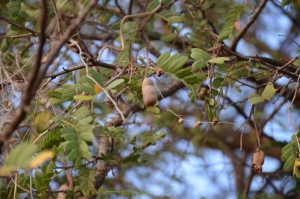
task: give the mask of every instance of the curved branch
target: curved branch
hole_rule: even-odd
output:
[[[244,27],[239,33],[236,37],[232,44],[230,48],[233,51],[235,51],[238,43],[239,41],[244,35],[247,31],[257,18],[261,12],[262,10],[265,6],[268,0],[263,0],[255,10],[253,15],[251,19],[250,19]]]

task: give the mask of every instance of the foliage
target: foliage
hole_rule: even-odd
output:
[[[297,18],[300,6],[298,1],[285,0],[279,3],[275,1],[220,1],[186,0],[120,1],[104,0],[6,1],[0,1],[1,36],[0,41],[0,74],[1,106],[0,139],[1,163],[0,198],[117,198],[121,197],[134,198],[201,198],[223,198],[227,197],[250,198],[266,198],[295,197],[299,194],[300,163],[299,148],[300,133],[294,129],[300,125],[298,120],[299,106],[299,45],[294,45],[300,28]],[[264,20],[273,20],[271,5],[277,8],[275,17],[283,15],[292,23],[290,28],[276,26],[276,31],[272,30],[272,24]],[[207,187],[200,193],[194,187],[193,176],[215,186],[211,196]],[[144,105],[144,93],[154,96],[152,105]],[[142,89],[142,83],[145,78],[152,79],[148,82],[152,90]],[[285,30],[283,40],[276,38],[281,30]],[[282,179],[289,179],[292,183],[277,183]],[[288,139],[275,137],[288,134]],[[223,183],[223,179],[230,180],[235,183]],[[218,170],[219,165],[224,166],[222,171]],[[279,46],[275,51],[274,42]],[[266,34],[271,38],[263,39]],[[273,24],[282,24],[280,20]],[[272,165],[279,165],[271,170]],[[273,157],[273,163],[268,160]],[[249,172],[251,166],[254,172]]]

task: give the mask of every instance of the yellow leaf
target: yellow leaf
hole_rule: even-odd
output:
[[[97,84],[94,85],[94,90],[96,94],[100,93],[101,91],[101,89],[99,85]]]
[[[36,157],[31,160],[30,165],[31,168],[37,167],[38,165],[47,160],[53,158],[54,155],[52,151],[46,151],[39,153]]]
[[[300,166],[300,160],[298,157],[295,161],[293,169],[293,177],[296,173],[296,169]]]
[[[0,168],[0,176],[5,176],[9,174],[15,170],[18,169],[14,166],[2,166],[4,167]]]

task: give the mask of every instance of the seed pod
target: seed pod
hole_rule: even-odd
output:
[[[236,31],[239,31],[241,28],[241,26],[239,22],[237,20],[234,24],[234,27]]]
[[[262,171],[262,166],[264,163],[264,152],[262,151],[256,151],[253,156],[252,163],[252,168],[253,168],[255,172],[260,174]]]
[[[148,78],[145,78],[143,81],[142,87],[143,99],[144,103],[147,107],[152,106],[157,102],[157,91],[152,80]]]
[[[178,123],[181,124],[185,121],[184,120],[183,118],[179,118]]]
[[[203,101],[204,100],[204,96],[207,94],[207,90],[205,87],[201,89],[198,95],[198,98]]]
[[[194,128],[200,127],[202,124],[202,122],[201,121],[196,121],[198,122],[194,123],[193,127],[194,125]]]

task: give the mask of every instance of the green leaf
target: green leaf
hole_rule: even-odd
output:
[[[295,158],[298,151],[298,149],[296,145],[292,144],[290,148],[289,149],[282,153],[281,157],[281,161],[287,161],[287,159],[291,156],[295,156]]]
[[[87,142],[81,141],[79,143],[79,151],[82,153],[88,152],[88,145],[85,143]]]
[[[73,99],[73,97],[76,93],[76,87],[75,89],[74,85],[70,85],[70,86],[65,84],[63,87],[61,100],[64,101],[74,100]]]
[[[80,191],[81,190],[83,190],[83,193],[85,196],[91,194],[95,189],[94,190],[95,174],[95,170],[90,168],[84,168],[80,170],[78,174],[79,182]]]
[[[168,51],[166,52],[165,52],[159,56],[159,57],[156,62],[157,66],[160,67],[161,67],[164,62],[170,57],[170,52]]]
[[[191,57],[196,60],[200,60],[207,61],[211,59],[212,57],[211,55],[206,52],[202,50],[197,48],[193,48],[191,51]]]
[[[126,66],[128,64],[130,56],[130,50],[129,46],[132,44],[129,44],[130,41],[134,39],[135,34],[131,33],[125,33],[127,34],[123,34],[123,37],[125,42],[125,46],[126,46],[124,50],[118,53],[116,60],[114,63],[115,64],[119,66]]]
[[[91,116],[88,116],[79,121],[76,125],[79,123],[82,124],[89,124],[95,119]],[[90,133],[90,130],[89,131]]]
[[[48,149],[53,149],[51,148],[55,145],[58,146],[60,142],[60,131],[58,129],[54,129],[46,135],[40,142],[40,144],[41,150]]]
[[[297,144],[299,140],[299,137],[298,137],[299,135],[298,136],[294,134],[291,136],[291,139],[294,144],[299,145]],[[299,134],[299,133],[298,133]]]
[[[61,131],[62,132],[61,137],[68,141],[72,141],[77,140],[77,133],[75,129],[70,127],[65,127],[67,128],[62,128]]]
[[[124,164],[134,162],[138,162],[138,158],[139,159],[141,155],[139,154],[131,154],[129,155],[122,160],[123,165]]]
[[[154,10],[159,5],[159,1],[161,0],[152,0],[147,7],[146,12],[150,12]],[[161,6],[165,5],[170,2],[168,1],[170,0],[163,0],[160,2],[162,2]]]
[[[89,73],[90,73],[92,78],[103,88],[105,88],[105,86],[103,82],[104,82],[106,78],[100,73],[97,72],[93,69],[89,69]]]
[[[92,156],[90,152],[88,151],[86,152],[81,152],[82,159],[83,158],[88,160],[92,158]]]
[[[286,171],[292,170],[293,169],[296,158],[296,156],[290,156],[285,163],[283,169]]]
[[[136,22],[132,21],[128,21],[124,23],[123,26],[123,33],[126,33],[133,32],[135,28],[136,24]]]
[[[264,97],[263,99],[260,95],[256,94],[250,94],[248,97],[248,98],[250,101],[250,102],[252,105],[260,103],[264,101]]]
[[[60,144],[57,149],[59,151],[69,151],[73,149],[78,147],[78,141],[76,140],[72,141],[67,141],[60,143]]]
[[[198,84],[202,84],[207,78],[208,77],[204,74],[202,73],[197,73],[193,75],[196,75],[198,80]]]
[[[121,190],[121,195],[127,197],[132,197],[133,196],[131,192],[127,190]]]
[[[162,35],[160,38],[160,40],[166,43],[167,44],[175,40],[178,35],[174,34],[164,34],[166,35]]]
[[[181,79],[192,74],[192,73],[190,68],[183,68],[185,69],[181,69],[175,73],[176,76],[180,79]]]
[[[212,110],[210,106],[207,106],[206,112],[209,119],[211,122],[213,119],[213,114]]]
[[[85,141],[91,142],[93,138],[93,134],[86,132],[82,133],[80,133],[79,136],[79,138]]]
[[[190,85],[193,85],[198,83],[198,79],[196,75],[189,75],[191,76],[187,76],[183,78],[184,82]]]
[[[124,79],[118,79],[114,81],[107,86],[107,89],[111,89],[116,87],[124,82]]]
[[[21,1],[12,1],[8,3],[6,4],[8,5],[6,5],[8,9],[8,13],[13,17],[14,17],[18,16],[21,9]]]
[[[199,60],[197,61],[192,64],[192,68],[196,70],[199,69],[206,67],[206,61],[204,60]]]
[[[168,72],[172,74],[173,74],[183,67],[184,64],[188,61],[188,57],[187,56],[183,56],[179,58],[172,63],[167,69]]]
[[[221,32],[220,31],[219,40],[221,41],[225,39],[226,39],[230,38],[232,33],[234,29],[234,24],[240,17],[243,11],[246,6],[244,5],[235,5],[229,12],[225,18],[226,23],[225,24]]]
[[[297,145],[296,147],[295,143],[291,142],[292,143],[289,143],[281,149],[282,153],[284,153],[290,150],[291,149],[298,151],[297,150]]]
[[[227,73],[228,71],[228,69],[226,65],[224,64],[216,64],[218,69],[220,72]]]
[[[217,89],[222,85],[223,79],[222,77],[216,77],[213,81],[213,87]]]
[[[94,96],[88,95],[75,95],[72,97],[76,100],[79,100],[88,101],[92,100]]]
[[[6,52],[10,45],[12,41],[11,38],[3,38],[2,43],[1,41],[1,46],[0,47],[2,52]]]
[[[208,62],[213,63],[219,64],[223,64],[225,60],[226,61],[227,61],[231,60],[227,57],[217,57],[219,58],[215,58],[208,60]]]
[[[75,160],[79,155],[79,153],[78,149],[74,149],[69,153],[68,158],[69,161]]]
[[[235,90],[240,93],[241,93],[241,91],[240,86],[235,85]]]
[[[49,164],[47,166],[46,174],[53,174],[54,166],[55,166],[55,162],[53,161],[49,162]]]
[[[130,144],[135,145],[136,145],[136,134],[133,134],[129,141]]]
[[[180,57],[182,56],[178,53],[176,53],[174,54],[167,59],[166,59],[165,63],[164,61],[163,63],[160,67],[165,71],[167,71],[168,67],[176,60]]]
[[[21,143],[9,153],[7,158],[5,162],[4,161],[4,166],[8,166],[21,167],[29,166],[29,162],[31,158],[32,155],[36,152],[38,148],[37,145],[33,144],[25,143]]]
[[[74,170],[76,170],[80,167],[81,163],[81,157],[80,156],[76,158],[74,166]]]
[[[154,106],[150,107],[147,107],[147,111],[157,114],[161,113],[160,112],[160,109],[158,107]]]
[[[273,85],[273,83],[268,83],[265,88],[262,94],[262,97],[267,100],[271,100],[271,99],[274,95],[276,91],[276,90]]]
[[[37,170],[38,171],[35,171],[33,180],[35,187],[39,190],[41,190],[43,185],[42,178],[42,174],[41,172]]]
[[[76,126],[77,133],[78,131],[80,134],[83,133],[92,133],[92,129],[91,125],[84,124],[78,123]]]
[[[62,96],[62,92],[58,91],[59,90],[56,90],[48,92],[48,97],[50,97],[59,98],[59,100]]]
[[[159,139],[165,138],[167,134],[165,133],[167,132],[163,131],[159,133],[158,138]]]
[[[77,119],[75,120],[79,121],[87,117],[90,113],[90,112],[87,107],[83,107],[79,108],[74,114],[73,112],[72,118]]]
[[[183,22],[183,18],[180,16],[174,16],[167,18],[167,21],[170,23],[179,23]]]
[[[81,85],[78,86],[79,89],[83,91],[87,94],[91,95],[95,95],[96,94],[94,89],[95,83],[93,86]]]

